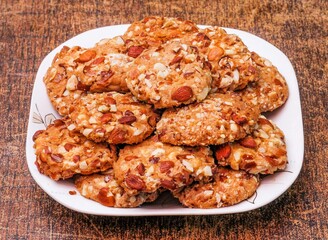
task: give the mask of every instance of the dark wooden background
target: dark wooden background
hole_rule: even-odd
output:
[[[0,239],[161,239],[181,238],[188,239],[328,239],[328,213],[327,209],[328,161],[328,127],[328,82],[327,78],[328,1],[287,0],[283,1],[258,0],[203,1],[199,0],[169,1],[141,0],[117,1],[73,1],[1,0],[0,9],[0,124],[0,157]],[[194,21],[199,24],[217,25],[241,29],[262,37],[282,50],[290,59],[297,73],[301,95],[305,140],[305,153],[303,169],[295,184],[284,194],[274,202],[260,209],[245,213],[231,215],[211,216],[145,217],[102,217],[76,213],[60,205],[45,194],[37,185],[29,174],[25,157],[25,145],[30,99],[35,75],[40,63],[47,53],[64,41],[84,31],[103,26],[127,23],[143,18],[148,15],[158,15],[180,17]],[[292,117],[289,123],[293,124]]]

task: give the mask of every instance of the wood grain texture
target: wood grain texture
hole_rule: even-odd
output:
[[[0,157],[0,239],[197,239],[328,239],[328,217],[327,204],[328,166],[327,162],[328,150],[328,82],[327,78],[328,64],[327,58],[328,14],[328,2],[324,0],[320,1],[286,1],[257,0],[203,1],[198,0],[166,1],[145,0],[113,1],[70,1],[2,0],[0,6],[0,47],[1,51],[0,72],[0,116],[1,120]],[[143,217],[102,217],[76,213],[62,206],[47,196],[36,184],[29,174],[25,158],[25,142],[30,100],[35,75],[42,60],[52,49],[75,35],[84,31],[103,26],[128,23],[149,15],[173,16],[191,20],[199,24],[217,25],[245,30],[265,39],[281,49],[290,59],[296,71],[299,82],[303,115],[305,138],[305,152],[303,169],[295,184],[284,194],[274,202],[257,210],[240,214],[217,216]],[[289,122],[293,124],[293,115]]]

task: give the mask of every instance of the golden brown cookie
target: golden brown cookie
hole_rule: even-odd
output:
[[[239,37],[233,34],[229,34],[223,29],[219,27],[211,27],[204,29],[202,29],[198,32],[183,37],[182,42],[186,43],[198,49],[200,55],[206,59],[206,63],[211,70],[211,75],[213,80],[211,86],[211,92],[223,92],[237,90],[245,88],[248,83],[258,80],[258,71],[256,67],[256,64],[251,57],[251,53]]]
[[[74,108],[69,115],[73,123],[70,127],[78,130],[89,139],[99,142],[106,141],[112,144],[120,144],[124,143],[131,144],[141,142],[152,133],[155,127],[158,116],[153,110],[151,105],[141,103],[133,97],[130,93],[124,94],[113,92],[109,92],[107,93],[101,93],[87,94],[76,101]]]
[[[251,53],[239,37],[233,34],[227,34],[222,28],[216,27],[212,27],[204,30],[204,33],[211,39],[211,43],[208,48],[207,53],[207,58],[211,65],[212,69],[212,75],[213,79],[212,86],[212,92],[229,90],[231,91],[245,88],[247,84],[258,80],[258,72],[255,63],[251,57]]]
[[[131,146],[126,146],[120,150],[119,159],[114,165],[114,171],[118,182],[128,193],[133,194],[140,192],[146,192],[150,193],[163,188],[175,191],[191,183],[195,180],[199,181],[201,180],[206,181],[210,180],[216,168],[211,150],[207,147],[190,147],[174,146],[160,142],[156,135],[139,144]]]
[[[133,58],[130,57],[123,53],[125,44],[122,38],[118,36],[112,39],[101,40],[95,47],[87,49],[76,46],[71,48],[67,47],[63,47],[61,51],[56,56],[51,66],[48,70],[44,78],[44,82],[50,99],[53,105],[61,115],[67,115],[71,104],[83,94],[89,91],[93,92],[116,91],[128,92],[125,80],[126,76],[126,70]]]
[[[75,180],[75,184],[77,189],[81,195],[85,197],[93,200],[103,205],[110,207],[124,208],[128,208],[137,207],[146,202],[151,202],[156,200],[159,194],[158,191],[151,193],[140,193],[136,195],[130,195],[124,191],[123,187],[120,187],[114,177],[113,170],[111,169],[103,173],[98,174],[94,174],[87,176],[80,176]]]
[[[108,168],[112,167],[113,163],[117,159],[116,152],[116,148],[113,146],[109,146],[106,144],[97,144],[87,139],[81,134],[77,132],[73,132],[69,131],[66,125],[67,121],[61,120],[55,120],[53,124],[49,125],[46,130],[39,130],[33,136],[36,159],[35,164],[37,165],[39,172],[46,175],[55,180],[71,178],[74,174],[83,174],[87,175],[93,173],[107,170]]]
[[[260,116],[252,133],[246,137],[238,141],[231,143],[218,146],[215,151],[216,159],[219,165],[224,166],[229,165],[232,169],[237,170],[241,169],[253,174],[271,174],[280,169],[285,169],[287,162],[287,154],[285,141],[283,132],[271,121],[262,116]]]
[[[146,50],[137,57],[132,64],[127,75],[127,86],[135,97],[142,101],[145,101],[155,106],[155,108],[165,108],[184,104],[188,104],[196,101],[199,102],[205,98],[210,90],[211,82],[211,75],[209,69],[197,52],[197,48],[191,47],[183,43],[178,39],[168,41],[159,47],[154,47]]]
[[[244,171],[237,171],[226,168],[220,167],[214,175],[214,179],[213,182],[207,183],[200,182],[187,187],[182,191],[174,194],[184,206],[191,208],[218,208],[233,205],[245,200],[253,195],[259,185],[259,180],[257,176],[248,173]]]
[[[126,74],[129,67],[133,58],[132,58],[125,54],[126,50],[126,44],[121,36],[119,36],[109,39],[104,39],[97,43],[94,48],[100,57],[95,60],[89,64],[85,65],[83,70],[84,78],[88,80],[88,84],[92,83],[90,86],[90,92],[106,92],[110,91],[127,92],[129,91],[126,84]],[[85,76],[88,75],[88,78]]]
[[[228,92],[224,94],[217,93],[211,94],[202,102],[193,104],[179,108],[165,110],[160,121],[157,124],[157,132],[161,141],[175,145],[205,146],[210,145],[218,145],[227,142],[231,142],[243,138],[252,131],[257,121],[259,114],[259,110],[255,107],[249,105],[240,99],[242,98],[233,92]]]
[[[278,70],[270,61],[252,52],[252,59],[256,62],[259,73],[259,81],[251,83],[243,90],[239,92],[244,100],[257,106],[259,106],[261,112],[265,112],[272,111],[278,108],[284,104],[288,100],[289,92],[288,87],[285,79]]]
[[[81,53],[87,50],[79,47],[74,47],[70,48],[65,46],[61,50],[55,57],[43,80],[45,84],[49,98],[52,104],[59,114],[64,116],[68,114],[69,109],[73,102],[86,92],[85,86],[82,85],[81,82],[76,79],[76,84],[74,92],[67,89],[71,89],[70,84],[74,78],[68,82],[72,75],[73,69],[70,65],[75,65],[74,59],[77,59]]]

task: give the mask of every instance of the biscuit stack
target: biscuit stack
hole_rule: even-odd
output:
[[[274,110],[284,104],[288,97],[288,89],[285,79],[271,63],[248,49],[238,36],[230,34],[218,27],[199,29],[195,23],[175,18],[157,17],[148,17],[131,25],[123,35],[100,41],[93,48],[64,47],[56,56],[44,79],[48,95],[54,107],[62,117],[43,130],[37,131],[33,137],[36,154],[36,164],[40,172],[55,180],[74,178],[77,189],[81,195],[110,207],[136,207],[146,202],[152,202],[164,191],[170,191],[184,206],[199,208],[217,208],[232,205],[242,201],[253,195],[260,183],[260,175],[271,174],[286,167],[287,156],[283,133],[273,122],[265,118],[261,113]]]

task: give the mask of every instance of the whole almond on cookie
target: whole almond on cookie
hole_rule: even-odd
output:
[[[247,137],[242,139],[238,142],[243,146],[249,148],[256,148],[257,146],[256,141],[250,136]]]
[[[220,146],[220,147],[216,149],[215,154],[216,159],[219,160],[225,159],[229,157],[231,153],[231,146],[228,144],[224,144],[226,145]]]
[[[182,102],[189,100],[193,96],[193,92],[191,88],[192,87],[187,86],[183,86],[179,88],[171,95],[171,97],[172,99],[177,101]]]
[[[144,48],[140,46],[131,46],[128,50],[128,56],[135,58],[139,56],[144,50]]]

